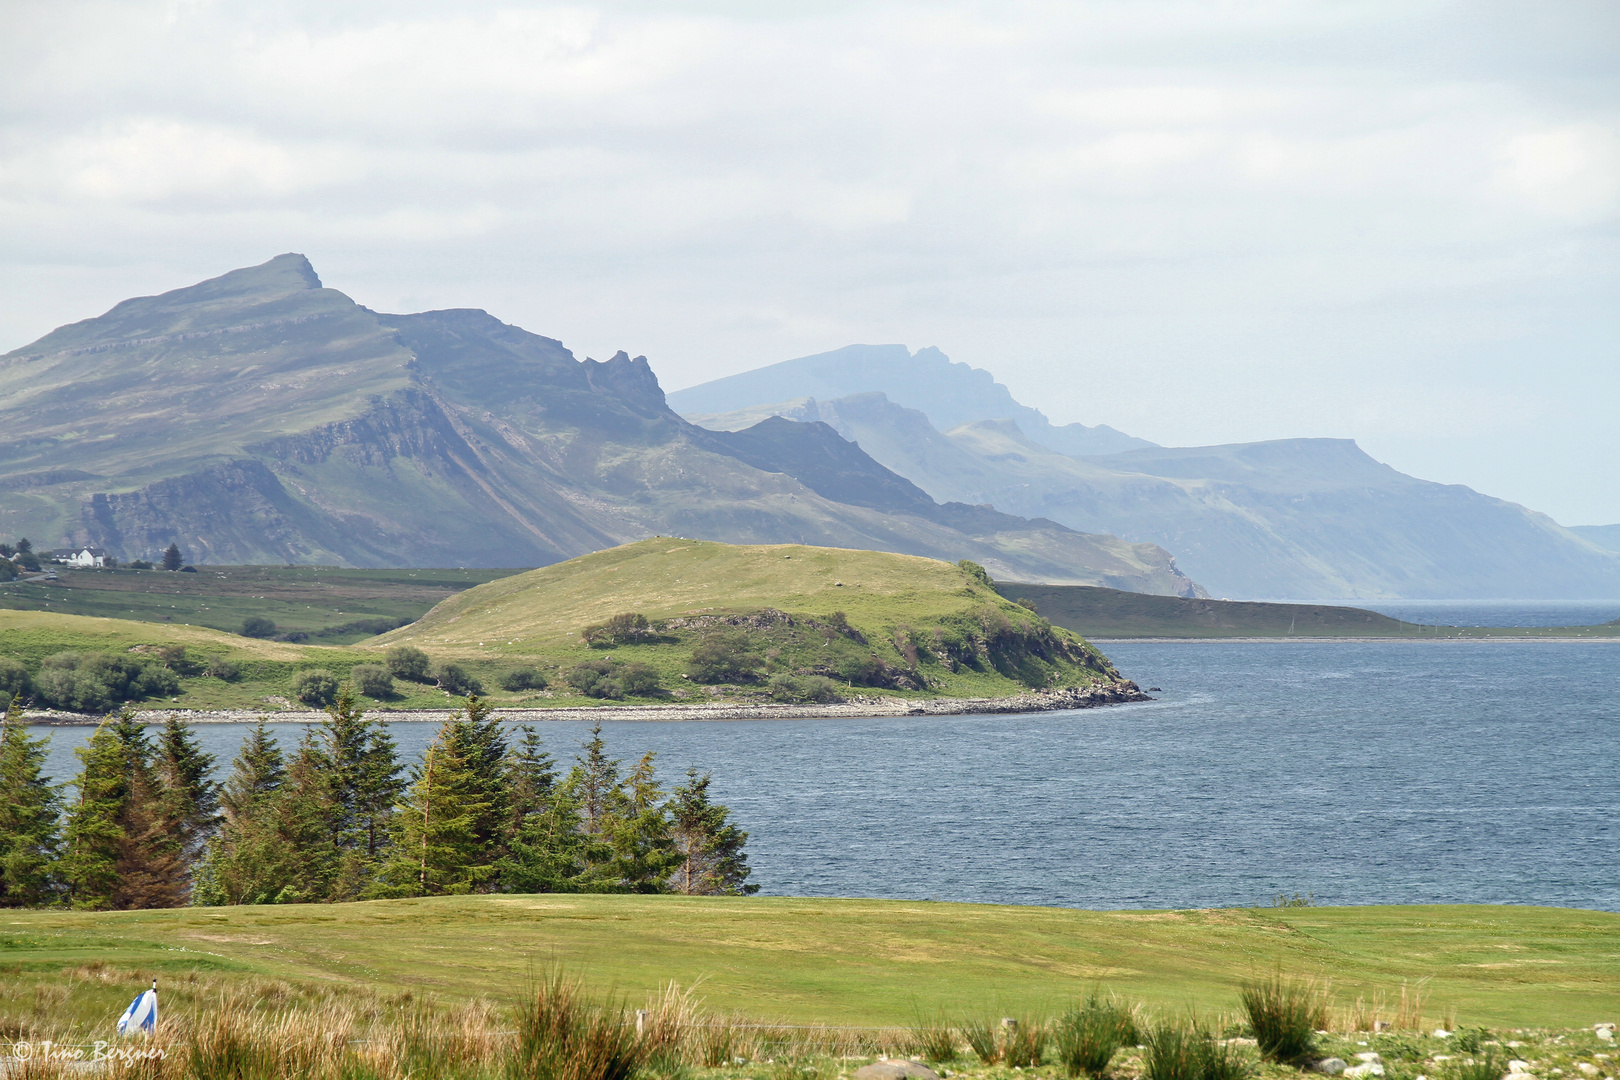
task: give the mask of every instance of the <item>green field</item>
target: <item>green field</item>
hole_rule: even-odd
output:
[[[355,624],[414,621],[451,594],[520,571],[480,569],[345,569],[317,566],[202,566],[194,574],[121,568],[86,570],[59,568],[57,582],[38,578],[0,584],[0,609],[38,611],[139,621],[188,624],[236,633],[249,616],[269,617],[281,632],[292,632],[326,644],[348,644],[372,636],[392,626]]]
[[[1049,621],[1090,638],[1240,638],[1253,637],[1425,639],[1468,638],[1512,638],[1620,637],[1620,620],[1595,626],[1555,627],[1459,627],[1418,625],[1354,607],[1197,599],[1141,594],[1099,587],[997,582],[998,591],[1011,600],[1029,599]]]
[[[351,588],[359,599],[328,598],[320,618],[349,618],[390,588],[425,598],[458,589],[411,625],[349,645],[322,645],[249,638],[205,626],[20,610],[0,610],[0,656],[20,660],[36,678],[46,657],[63,652],[156,654],[162,645],[185,645],[188,654],[179,694],[145,706],[276,711],[301,706],[289,699],[297,672],[316,667],[344,680],[356,664],[379,663],[394,644],[418,646],[435,661],[462,664],[497,706],[600,705],[568,687],[564,676],[583,660],[644,663],[658,674],[659,688],[641,701],[765,700],[762,681],[708,687],[682,678],[695,649],[708,631],[730,628],[749,636],[761,658],[760,681],[773,675],[834,674],[845,691],[906,696],[998,697],[1035,687],[1084,686],[1118,677],[1100,653],[948,563],[904,555],[789,545],[741,546],[655,538],[473,586],[445,574],[500,574],[496,571],[309,571],[288,587],[295,599],[318,588]],[[657,633],[609,647],[586,644],[583,629],[622,612],[639,612],[662,625]],[[397,681],[393,695],[365,701],[368,708],[444,708],[456,702],[432,685]],[[189,582],[206,574],[135,572],[126,580],[162,589],[195,588],[193,600],[213,595]],[[548,689],[503,691],[501,677],[522,666],[538,669],[551,684]],[[232,598],[244,604],[267,591],[278,573],[238,579]],[[239,670],[231,680],[202,673],[214,659],[227,661]],[[865,681],[842,674],[851,665],[874,664],[881,675]],[[151,606],[178,602],[173,591],[139,593]],[[239,626],[242,609],[221,622]],[[426,575],[426,583],[412,584],[411,573]]]
[[[907,1024],[927,1015],[1048,1015],[1095,987],[1110,989],[1161,1012],[1236,1013],[1239,982],[1278,971],[1329,979],[1340,1007],[1398,1002],[1402,986],[1421,995],[1428,1022],[1508,1026],[1580,1026],[1620,1015],[1620,914],[1532,907],[1437,906],[1105,912],[1049,908],[869,900],[544,895],[455,897],[324,905],[88,913],[7,911],[0,937],[0,970],[19,985],[94,963],[171,983],[189,973],[247,978],[262,976],[456,999],[479,995],[510,1002],[539,968],[558,963],[583,975],[590,986],[638,999],[670,980],[698,986],[710,1009],[798,1023]],[[109,1008],[123,991],[121,984],[107,992]]]

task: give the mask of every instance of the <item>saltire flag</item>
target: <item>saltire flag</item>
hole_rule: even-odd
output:
[[[135,998],[117,1022],[117,1032],[119,1036],[131,1035],[138,1031],[150,1035],[154,1032],[158,1014],[157,984],[155,978],[150,989],[142,992]]]

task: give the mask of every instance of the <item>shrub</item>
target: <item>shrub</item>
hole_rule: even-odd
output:
[[[524,666],[505,673],[500,680],[501,688],[508,691],[533,690],[544,690],[550,685],[544,674],[532,666]]]
[[[764,665],[763,657],[757,652],[746,634],[733,630],[714,632],[706,635],[694,651],[686,671],[693,681],[706,684],[753,682]]]
[[[988,573],[983,566],[970,560],[963,559],[956,564],[971,581],[989,588],[993,588],[993,582]]]
[[[263,616],[249,616],[243,619],[240,631],[241,636],[253,638],[269,638],[277,633],[277,625],[270,619]]]
[[[399,645],[386,650],[384,661],[388,670],[393,677],[413,682],[424,683],[430,681],[430,660],[427,654],[420,649],[407,645]]]
[[[1033,613],[1039,614],[1038,607],[1034,601],[1026,597],[1027,598],[1021,598],[1016,601],[1017,605],[1026,609]]]
[[[177,644],[162,646],[158,649],[158,657],[165,666],[178,675],[185,676],[200,674],[204,668],[190,658],[186,646]]]
[[[391,698],[395,695],[393,676],[385,666],[378,664],[359,664],[351,668],[350,680],[359,693],[377,699]]]
[[[210,659],[206,669],[207,674],[227,682],[233,681],[240,676],[240,671],[237,665],[224,657]]]
[[[12,562],[9,557],[0,556],[0,582],[7,582],[15,580],[18,576],[18,569],[15,563]]]
[[[875,656],[859,654],[842,658],[837,663],[835,669],[839,678],[848,684],[863,686],[883,685],[885,681],[885,664]]]
[[[1136,1044],[1138,1034],[1132,1010],[1112,1001],[1104,1001],[1093,995],[1080,1007],[1065,1014],[1056,1025],[1055,1040],[1058,1059],[1071,1078],[1083,1072],[1095,1077],[1103,1076],[1113,1056],[1121,1046]]]
[[[592,646],[624,645],[647,640],[653,637],[651,624],[643,614],[631,612],[614,615],[604,623],[587,626],[582,632],[582,638]]]
[[[566,675],[567,683],[582,695],[595,698],[617,700],[627,696],[650,696],[658,691],[658,675],[651,667],[640,663],[622,663],[610,658],[584,661],[574,666]]]
[[[1279,975],[1267,981],[1246,983],[1241,987],[1240,997],[1256,1039],[1262,1057],[1286,1065],[1295,1065],[1309,1060],[1315,1049],[1315,1031],[1325,1025],[1327,1003],[1324,995],[1313,982],[1284,979]]]
[[[136,570],[151,570],[155,568],[153,563],[147,560],[139,559],[130,561],[127,565],[129,569]]]
[[[296,674],[292,682],[292,691],[296,699],[312,706],[323,707],[329,705],[335,700],[339,685],[337,679],[326,671],[315,669],[307,669]]]
[[[32,690],[33,682],[26,668],[18,661],[8,658],[0,658],[0,691],[7,695],[8,701],[11,697],[28,695]]]
[[[642,697],[653,696],[659,689],[659,679],[656,670],[645,664],[631,661],[618,669],[616,676],[625,694],[629,696]]]
[[[460,665],[452,662],[446,662],[438,665],[434,670],[436,685],[441,689],[454,696],[462,696],[483,692],[482,684],[474,678]]]
[[[836,683],[823,676],[809,676],[799,677],[787,675],[777,675],[770,680],[769,692],[772,699],[781,702],[826,704],[841,700]]]
[[[64,652],[46,658],[35,684],[36,695],[46,705],[77,712],[101,712],[120,702],[177,694],[180,688],[179,678],[174,672],[158,663],[102,653],[82,653]]]

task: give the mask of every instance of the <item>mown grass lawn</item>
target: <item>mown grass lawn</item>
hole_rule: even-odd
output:
[[[546,965],[563,964],[595,987],[639,999],[668,981],[699,985],[709,1010],[795,1022],[906,1024],[928,1015],[1051,1015],[1094,987],[1112,990],[1167,1013],[1233,1014],[1241,980],[1274,972],[1328,978],[1340,1003],[1399,1000],[1402,984],[1423,994],[1425,1015],[1488,1026],[1573,1026],[1620,1018],[1620,914],[1532,907],[1440,906],[1101,912],[1050,908],[871,900],[598,896],[480,896],[326,905],[100,913],[12,911],[0,917],[0,978],[48,984],[95,962],[127,972],[127,980],[184,978],[187,973],[345,983],[452,999],[481,995],[511,1002]],[[75,994],[106,993],[108,1008],[128,988],[79,979]]]

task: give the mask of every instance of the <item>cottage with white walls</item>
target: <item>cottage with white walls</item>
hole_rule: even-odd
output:
[[[105,564],[105,553],[102,549],[88,547],[70,553],[65,557],[58,560],[68,566],[78,568],[102,568]]]

